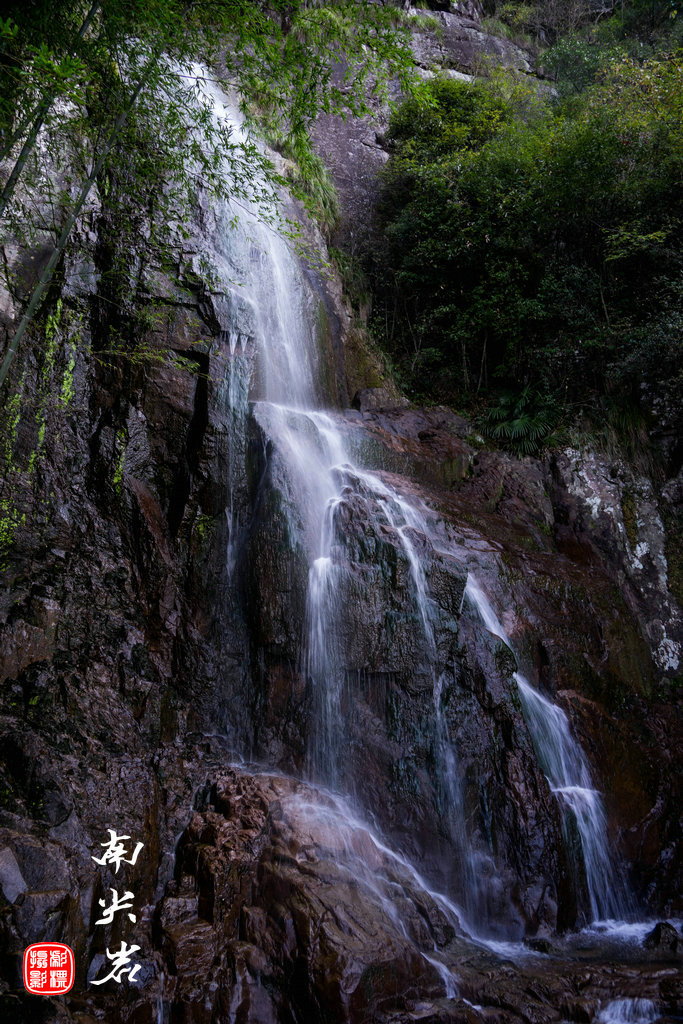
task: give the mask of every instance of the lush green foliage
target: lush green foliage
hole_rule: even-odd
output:
[[[673,313],[681,296],[682,263],[683,65],[673,58],[639,64],[626,58],[609,62],[596,83],[561,104],[522,107],[513,99],[491,98],[485,86],[442,81],[427,87],[429,103],[422,112],[414,102],[405,106],[389,128],[394,151],[385,174],[381,212],[384,240],[373,264],[377,323],[406,382],[419,396],[458,401],[503,387],[520,397],[529,384],[564,407],[601,408],[606,395],[625,404],[640,399],[643,387],[658,390],[680,362],[680,319]]]
[[[422,87],[398,109],[392,118],[388,141],[400,155],[402,162],[407,165],[410,161],[437,163],[451,158],[456,151],[475,149],[494,135],[501,124],[508,119],[509,113],[506,103],[486,90],[468,87],[457,81],[439,78]]]
[[[520,455],[535,454],[550,433],[556,421],[556,411],[552,403],[535,393],[531,386],[527,385],[518,393],[505,392],[488,409],[483,421],[488,435],[498,442],[509,446]]]
[[[551,74],[555,81],[558,95],[562,98],[579,93],[596,82],[598,76],[614,64],[628,57],[627,49],[622,44],[612,41],[602,43],[575,36],[569,36],[561,39],[543,55],[542,62],[544,71]]]
[[[9,173],[0,197],[0,217],[4,239],[24,247],[51,241],[55,248],[14,335],[0,370],[1,385],[13,355],[57,268],[77,217],[86,209],[91,191],[97,188],[101,205],[126,245],[115,247],[132,268],[121,292],[134,290],[140,252],[161,267],[180,235],[199,185],[220,196],[249,196],[272,206],[277,177],[252,141],[238,140],[228,118],[217,116],[215,104],[197,80],[197,60],[215,68],[222,79],[236,84],[248,122],[256,117],[283,138],[298,160],[297,187],[301,197],[333,219],[329,191],[309,142],[309,126],[319,111],[360,113],[364,109],[368,87],[380,94],[393,73],[407,85],[411,62],[404,44],[405,26],[397,12],[363,0],[339,0],[321,5],[287,0],[235,4],[230,0],[77,0],[70,4],[40,0],[29,4],[13,3],[0,23],[0,130]],[[334,67],[343,59],[348,69],[341,83],[333,78]]]
[[[128,121],[137,120],[157,146],[148,158],[159,176],[171,159],[171,177],[180,171],[177,151],[190,140],[190,156],[214,186],[232,190],[235,181],[223,186],[216,151],[229,159],[237,149],[227,130],[220,136],[207,109],[189,89],[179,87],[196,77],[196,61],[217,68],[222,79],[237,84],[245,111],[274,127],[303,165],[312,158],[307,132],[318,111],[363,113],[368,84],[379,94],[386,87],[387,77],[395,73],[407,86],[411,67],[405,46],[406,25],[393,12],[362,0],[340,0],[322,5],[276,0],[265,6],[259,3],[232,4],[231,0],[80,0],[67,4],[63,0],[10,3],[7,19],[0,21],[0,130],[6,150],[26,139],[37,108],[48,100],[41,141],[55,159],[65,149],[65,165],[70,166],[74,148],[85,143],[89,158],[101,147],[116,118],[140,81],[143,86]],[[206,160],[197,139],[189,140],[189,130],[197,125],[213,145]],[[333,78],[335,61],[345,60],[349,66],[341,84]],[[70,103],[54,103],[60,96]]]
[[[680,36],[682,6],[680,0],[603,0],[597,4],[594,0],[484,0],[483,7],[488,19],[488,28],[522,43],[548,45],[579,35],[585,38],[600,38],[604,41],[622,39],[643,43],[654,44]]]

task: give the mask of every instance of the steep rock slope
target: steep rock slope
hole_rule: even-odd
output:
[[[3,516],[9,522],[2,599],[2,798],[0,856],[3,1010],[10,1020],[134,1021],[447,1020],[583,1019],[609,999],[632,995],[669,1007],[676,1001],[674,950],[656,951],[629,969],[592,969],[592,985],[562,960],[503,970],[492,952],[472,949],[430,889],[440,887],[466,897],[456,837],[448,834],[435,766],[433,667],[425,663],[404,547],[359,480],[350,477],[340,515],[348,586],[339,628],[347,658],[345,787],[374,812],[379,829],[419,863],[423,881],[385,853],[370,826],[329,822],[330,797],[258,769],[226,770],[226,762],[239,755],[295,775],[304,771],[315,698],[299,656],[308,565],[287,513],[288,483],[276,446],[246,403],[247,383],[258,393],[258,364],[252,314],[236,288],[197,289],[191,267],[201,253],[215,258],[220,216],[208,208],[199,211],[195,241],[177,250],[182,288],[147,276],[137,298],[158,314],[129,338],[130,351],[110,353],[112,327],[120,328],[103,286],[109,266],[107,208],[93,208],[75,240],[61,295],[50,296],[60,345],[53,355],[38,332],[15,371],[7,420]],[[441,704],[462,763],[464,817],[482,869],[496,879],[479,911],[521,935],[574,924],[582,887],[571,879],[556,802],[535,759],[514,686],[512,656],[461,602],[466,569],[485,582],[527,671],[566,707],[607,796],[610,830],[627,855],[640,896],[669,913],[676,893],[675,709],[667,683],[675,671],[675,611],[663,573],[664,544],[646,482],[573,451],[545,463],[479,449],[468,425],[446,411],[395,410],[345,414],[345,431],[362,435],[369,463],[437,513],[462,557],[448,560],[424,537],[416,537],[439,611],[435,631],[439,669],[449,677]],[[76,954],[77,984],[65,1000],[36,1000],[21,989],[21,954],[29,943],[52,937],[70,943]],[[305,271],[307,305],[315,314],[333,404],[345,400],[339,346],[345,315],[321,281]],[[122,939],[140,946],[137,984],[88,987]],[[110,828],[145,842],[139,859],[117,876],[93,863]],[[97,927],[101,900],[123,881],[134,893],[137,921]],[[348,849],[390,887],[401,886],[398,919],[388,912],[376,879],[358,892],[358,868]],[[454,972],[463,998],[446,1001]],[[2,302],[10,330],[13,300]],[[321,808],[311,822],[300,806]]]

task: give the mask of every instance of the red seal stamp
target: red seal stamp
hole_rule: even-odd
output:
[[[30,993],[49,996],[63,994],[72,988],[75,976],[75,963],[73,951],[68,945],[57,942],[44,942],[31,945],[24,951],[23,966],[23,979],[25,987]]]

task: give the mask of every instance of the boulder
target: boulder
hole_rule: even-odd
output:
[[[643,945],[645,949],[666,951],[677,953],[682,947],[682,942],[681,937],[676,928],[668,922],[659,922],[655,926],[643,939]]]

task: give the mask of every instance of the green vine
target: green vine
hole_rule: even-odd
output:
[[[19,492],[23,473],[25,484],[32,485],[38,467],[44,454],[51,416],[56,412],[65,410],[71,405],[75,396],[75,367],[79,349],[82,344],[82,316],[75,317],[72,326],[61,299],[45,320],[43,358],[37,377],[36,398],[34,404],[26,400],[26,370],[22,376],[17,390],[9,399],[1,426],[0,467],[3,489],[0,505],[0,571],[7,568],[6,558],[15,540],[17,530],[26,524],[27,512],[20,508]],[[18,460],[16,452],[21,419],[28,425],[32,418],[35,441],[29,453]],[[59,374],[58,366],[60,347],[66,337],[65,368],[63,374]],[[39,503],[43,506],[50,505],[47,497]]]
[[[113,479],[113,485],[115,493],[120,497],[122,490],[125,458],[127,443],[127,433],[126,429],[122,427],[116,432],[116,448],[119,449]]]
[[[75,319],[68,346],[66,358],[67,362],[63,375],[59,403],[62,409],[66,409],[72,403],[75,396],[75,385],[74,374],[78,350],[83,346],[83,336],[82,331],[83,317],[80,313]]]
[[[17,392],[12,395],[8,402],[3,432],[2,459],[2,468],[3,484],[8,493],[0,499],[0,571],[6,571],[6,556],[13,543],[16,531],[25,524],[26,514],[18,509],[13,498],[13,493],[22,468],[15,462],[15,451],[21,415],[21,401],[24,389],[25,373],[20,380]]]

